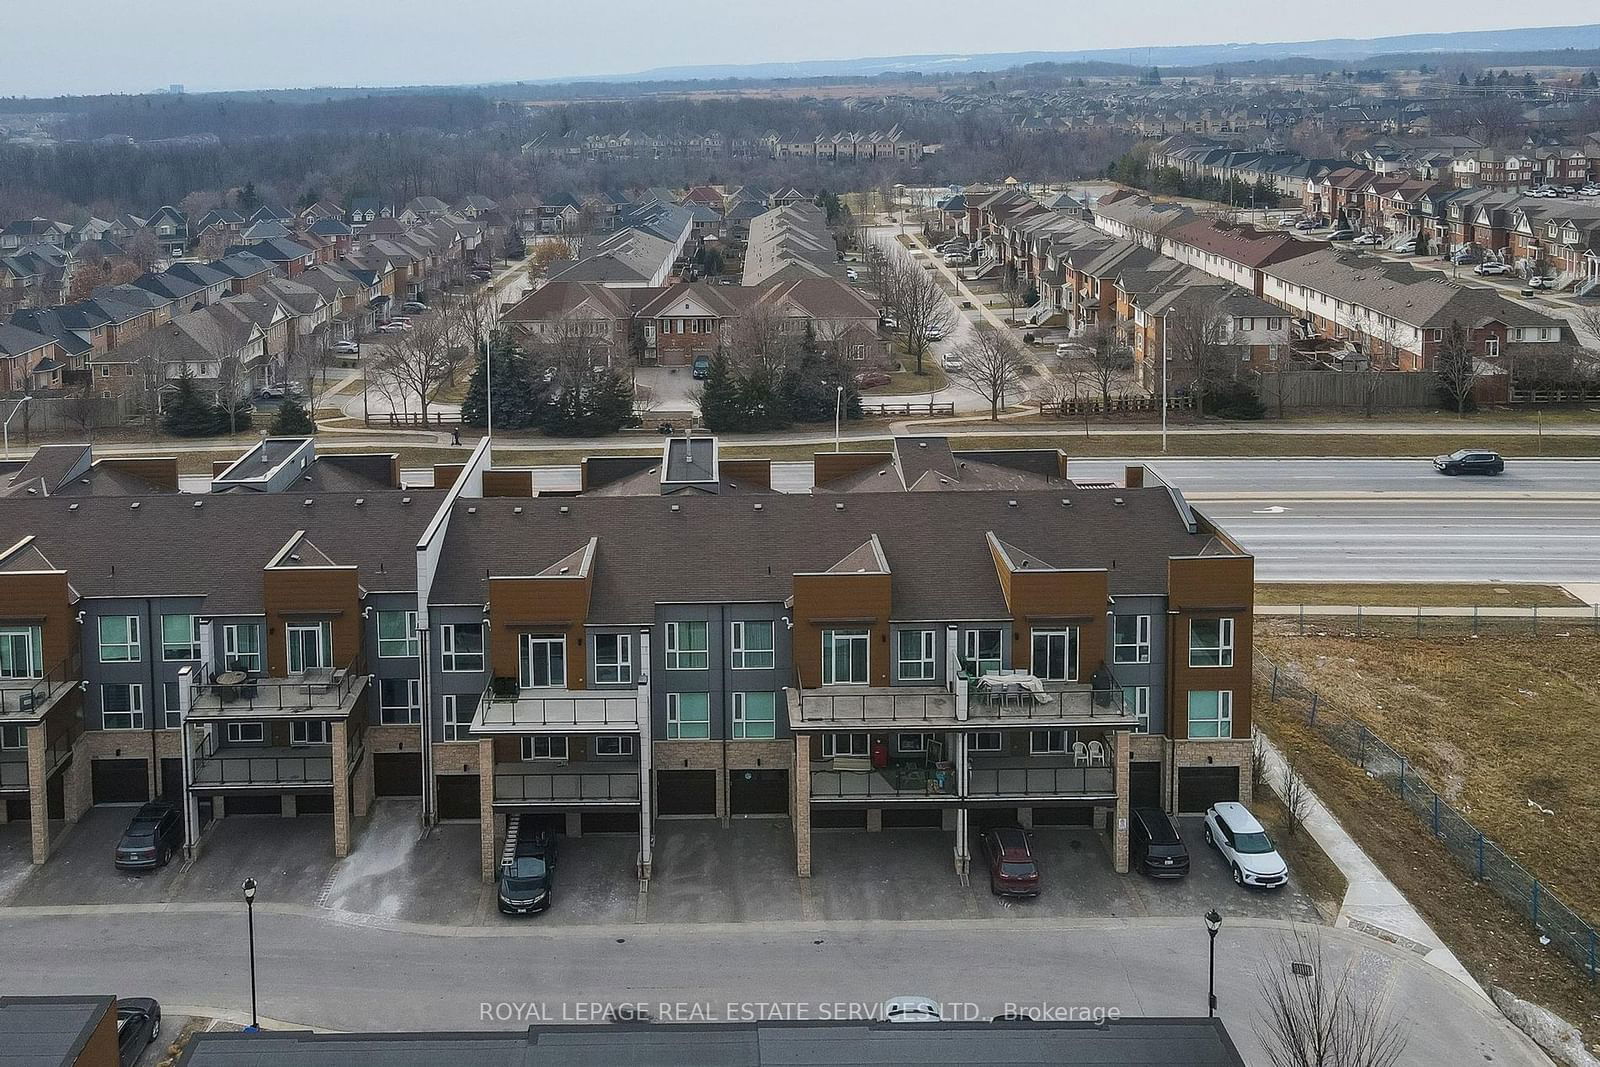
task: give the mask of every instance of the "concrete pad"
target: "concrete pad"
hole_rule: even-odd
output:
[[[1038,897],[1026,899],[998,897],[990,889],[988,870],[979,835],[974,832],[971,847],[972,863],[969,880],[979,913],[986,918],[1013,915],[1021,917],[1124,917],[1148,914],[1140,888],[1131,875],[1118,875],[1113,869],[1104,834],[1088,828],[1063,828],[1043,827],[1030,830],[1035,857],[1040,869],[1043,888]]]
[[[551,909],[536,918],[536,922],[581,925],[629,923],[635,920],[638,908],[639,882],[636,874],[639,840],[637,834],[592,834],[579,837],[562,836],[560,842]],[[522,923],[527,917],[500,915],[493,898],[494,889],[490,886],[486,914],[488,922]],[[473,871],[476,875],[477,851],[474,845]]]
[[[206,828],[199,858],[190,865],[175,889],[174,899],[185,901],[213,901],[240,900],[240,887],[246,878],[256,879],[259,901],[313,905],[317,901],[336,863],[333,851],[333,820],[330,814],[309,814],[293,818],[273,816],[229,816]],[[354,839],[358,848],[361,840],[358,833]]]
[[[1567,583],[1562,588],[1588,605],[1600,605],[1600,583]]]
[[[639,367],[635,372],[636,390],[648,389],[653,398],[655,412],[661,415],[679,414],[698,411],[698,405],[692,395],[701,385],[693,378],[691,367]],[[651,444],[645,439],[641,444]]]
[[[29,823],[25,819],[0,825],[0,905],[7,903],[7,899],[28,877],[32,871],[31,831]]]
[[[737,922],[790,919],[800,916],[800,881],[794,872],[793,831],[788,819],[737,819],[726,828],[711,820],[659,821],[657,826],[653,876],[648,891],[647,920],[660,923]]]
[[[45,864],[32,868],[6,902],[13,905],[157,903],[169,900],[174,889],[181,881],[183,861],[180,853],[166,867],[142,872],[121,872],[113,866],[115,846],[136,810],[136,805],[102,806],[89,809],[75,825],[67,832]]]
[[[336,865],[318,901],[330,910],[396,920],[445,924],[470,924],[478,911],[483,887],[479,870],[479,837],[476,825],[444,824],[423,836],[419,800],[381,799],[374,804],[367,826],[350,855]]]
[[[974,916],[973,893],[958,882],[953,858],[954,836],[952,831],[925,829],[889,829],[874,833],[857,830],[815,830],[812,837],[813,871],[809,895],[813,909],[805,917],[829,920],[930,919]]]

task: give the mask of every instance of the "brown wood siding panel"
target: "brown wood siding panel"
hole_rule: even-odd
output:
[[[220,476],[237,460],[213,460],[212,465],[211,475],[213,479]]]
[[[356,659],[360,649],[360,600],[356,568],[308,568],[287,567],[263,570],[263,600],[266,623],[266,661],[269,675],[282,677],[287,671],[287,650],[284,626],[286,619],[309,615],[331,615],[334,666],[342,667]]]
[[[72,652],[77,640],[77,628],[71,604],[68,576],[65,572],[27,573],[0,573],[0,620],[32,621],[38,620],[41,627],[42,665],[46,673],[58,665]]]
[[[765,459],[745,459],[743,460],[723,460],[719,462],[720,473],[724,479],[736,482],[742,486],[757,486],[763,488],[771,488],[771,478],[770,461]]]
[[[531,470],[487,470],[483,472],[482,497],[529,498],[533,496],[533,478]]]
[[[111,458],[98,461],[99,466],[129,473],[170,491],[177,491],[179,487],[178,463],[176,457],[163,458]]]
[[[1192,690],[1228,690],[1232,692],[1232,729],[1234,738],[1249,738],[1252,720],[1251,710],[1254,579],[1254,559],[1248,556],[1210,556],[1194,558],[1175,558],[1169,561],[1169,662],[1168,733],[1175,739],[1187,739],[1187,694]],[[1228,617],[1234,620],[1234,665],[1229,668],[1190,668],[1188,649],[1189,624],[1193,619]]]
[[[520,634],[534,632],[560,632],[566,635],[566,667],[568,688],[586,689],[586,650],[584,641],[591,587],[591,577],[571,577],[549,578],[535,577],[513,578],[490,578],[490,651],[493,676],[517,677]]]
[[[796,574],[793,579],[794,613],[794,659],[802,686],[810,688],[821,685],[822,631],[830,626],[817,620],[869,618],[874,620],[870,627],[869,666],[871,685],[886,688],[890,683],[889,623],[892,610],[892,577],[887,574]]]
[[[820,486],[871,467],[893,465],[893,454],[888,452],[822,452],[814,454],[814,480],[816,485]]]
[[[73,1061],[73,1067],[119,1067],[121,1060],[117,1036],[115,1002],[108,997],[105,1011],[93,1029],[81,1050]]]
[[[1011,576],[1008,600],[1013,617],[1012,664],[1031,670],[1031,630],[1036,624],[1042,629],[1061,628],[1053,619],[1083,619],[1075,624],[1079,630],[1078,680],[1086,682],[1105,659],[1108,600],[1108,571],[1014,572]]]
[[[435,464],[433,468],[433,488],[440,490],[447,490],[453,487],[464,469],[465,464]]]

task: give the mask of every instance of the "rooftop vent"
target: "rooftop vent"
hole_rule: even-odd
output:
[[[559,567],[559,574],[564,575],[569,573],[570,568],[566,566]]]
[[[918,445],[919,448],[926,448],[928,443],[924,442],[919,442]]]
[[[303,502],[303,506],[311,506],[314,502],[313,498],[306,498]]]
[[[835,503],[834,507],[836,511],[841,511],[845,510],[845,505],[842,503]]]
[[[357,497],[354,502],[355,506],[359,507],[364,505],[365,501],[365,497]]]
[[[1018,506],[1018,501],[1015,499],[1008,499],[1007,503],[1008,507],[1014,508]]]
[[[1062,506],[1067,507],[1071,507],[1071,500],[1068,498],[1061,498],[1061,502]]]
[[[680,505],[676,504],[672,504],[670,507],[670,511],[675,513],[681,511]]]
[[[470,515],[475,515],[478,510],[476,506],[469,506],[467,509],[467,513]]]
[[[200,500],[196,500],[193,504],[193,507],[197,509],[203,507],[204,502]]]
[[[79,505],[76,503],[71,503],[68,508],[69,512],[78,510]]]
[[[409,496],[403,496],[401,502],[403,505],[407,505],[411,503],[412,498]]]
[[[140,502],[135,501],[130,504],[130,510],[137,510],[140,506]]]
[[[517,506],[513,508],[513,513],[518,515],[522,514],[524,510],[522,506]]]
[[[559,508],[560,514],[570,514],[570,507],[564,505]]]
[[[759,512],[763,510],[763,504],[758,502],[753,505],[754,510]]]
[[[1115,506],[1125,506],[1125,499],[1119,496],[1113,498],[1113,502]]]

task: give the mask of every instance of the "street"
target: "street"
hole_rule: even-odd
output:
[[[714,1021],[751,1010],[801,1015],[874,1008],[890,995],[922,994],[942,1001],[950,1012],[986,1018],[1013,1005],[1028,1009],[1164,1016],[1199,1014],[1207,1001],[1206,933],[1201,918],[828,923],[764,922],[733,925],[554,927],[534,921],[515,927],[468,929],[340,922],[303,908],[256,906],[260,1015],[274,1020],[339,1030],[520,1028],[534,1021],[598,1021],[608,1004],[641,1005],[655,1019]],[[168,905],[136,910],[120,908],[0,913],[0,932],[11,964],[0,971],[0,994],[104,991],[155,996],[174,1010],[245,1013],[250,1008],[244,914],[240,905]],[[1387,992],[1410,1037],[1401,1064],[1431,1067],[1447,1063],[1540,1064],[1531,1044],[1487,1003],[1413,953],[1344,929],[1323,929],[1324,966],[1355,967],[1365,989]],[[1266,1062],[1253,1026],[1262,1003],[1256,975],[1289,928],[1287,923],[1226,918],[1217,946],[1218,1009],[1248,1063]]]

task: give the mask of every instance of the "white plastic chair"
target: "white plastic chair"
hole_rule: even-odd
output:
[[[1090,751],[1088,746],[1081,741],[1073,742],[1072,748],[1075,766],[1080,766],[1089,762],[1090,758]]]
[[[1090,763],[1097,765],[1106,763],[1106,751],[1101,742],[1096,740],[1088,742],[1088,754]]]

